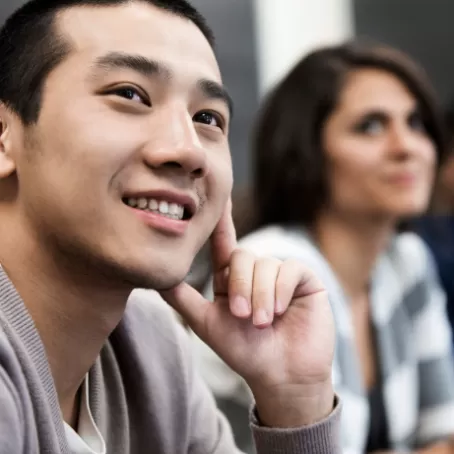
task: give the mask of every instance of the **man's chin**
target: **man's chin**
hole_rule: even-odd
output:
[[[92,283],[98,281],[100,285],[126,290],[140,288],[161,291],[170,289],[181,283],[189,272],[192,260],[190,255],[174,254],[175,257],[169,257],[169,253],[164,257],[155,256],[150,261],[150,253],[145,257],[131,257],[127,259],[93,253],[93,249],[89,250],[82,242],[57,241],[61,238],[55,238],[55,248],[58,254],[58,260],[63,263],[65,268],[74,274],[89,276]]]
[[[123,279],[134,288],[139,288],[160,291],[170,290],[183,282],[189,270],[176,272],[176,270],[171,271],[143,270],[125,270]]]

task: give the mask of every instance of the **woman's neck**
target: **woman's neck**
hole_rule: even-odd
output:
[[[313,230],[315,238],[321,251],[330,264],[340,281],[346,294],[354,301],[363,300],[368,293],[371,275],[377,259],[387,246],[394,229],[394,223],[389,221],[377,221],[377,219],[360,219],[356,217],[350,219],[329,213],[323,213],[317,220]]]

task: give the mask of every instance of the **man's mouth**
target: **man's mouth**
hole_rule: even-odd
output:
[[[165,200],[159,199],[142,197],[138,198],[129,197],[123,199],[123,202],[130,207],[143,211],[152,212],[171,219],[178,220],[189,220],[192,216],[192,214],[188,208],[183,205]]]

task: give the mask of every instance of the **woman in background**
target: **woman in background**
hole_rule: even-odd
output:
[[[254,178],[251,204],[246,209],[248,225],[238,224],[239,233],[252,232],[239,243],[259,255],[270,254],[282,259],[294,258],[303,261],[320,275],[328,289],[336,320],[338,333],[333,383],[343,402],[343,445],[345,453],[418,451],[427,454],[454,453],[454,369],[451,353],[451,333],[445,312],[445,301],[429,252],[416,234],[404,233],[404,222],[427,210],[437,168],[441,161],[444,145],[439,111],[430,86],[421,70],[406,56],[386,46],[355,43],[317,50],[303,59],[275,89],[264,104],[257,126],[254,148]]]

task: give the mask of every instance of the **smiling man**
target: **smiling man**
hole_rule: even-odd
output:
[[[228,426],[193,368],[187,340],[171,316],[170,304],[190,323],[192,329],[249,383],[257,403],[250,422],[259,453],[339,453],[338,435],[339,411],[330,382],[335,329],[323,286],[302,264],[254,257],[236,248],[229,204],[232,181],[228,136],[231,101],[223,85],[213,50],[212,34],[201,16],[184,0],[33,0],[12,15],[0,33],[0,387],[0,453],[87,453],[132,454],[235,453],[236,449]],[[216,299],[210,303],[183,281],[198,250],[210,237],[213,263],[216,275]],[[132,291],[136,288],[153,289],[156,293]]]

